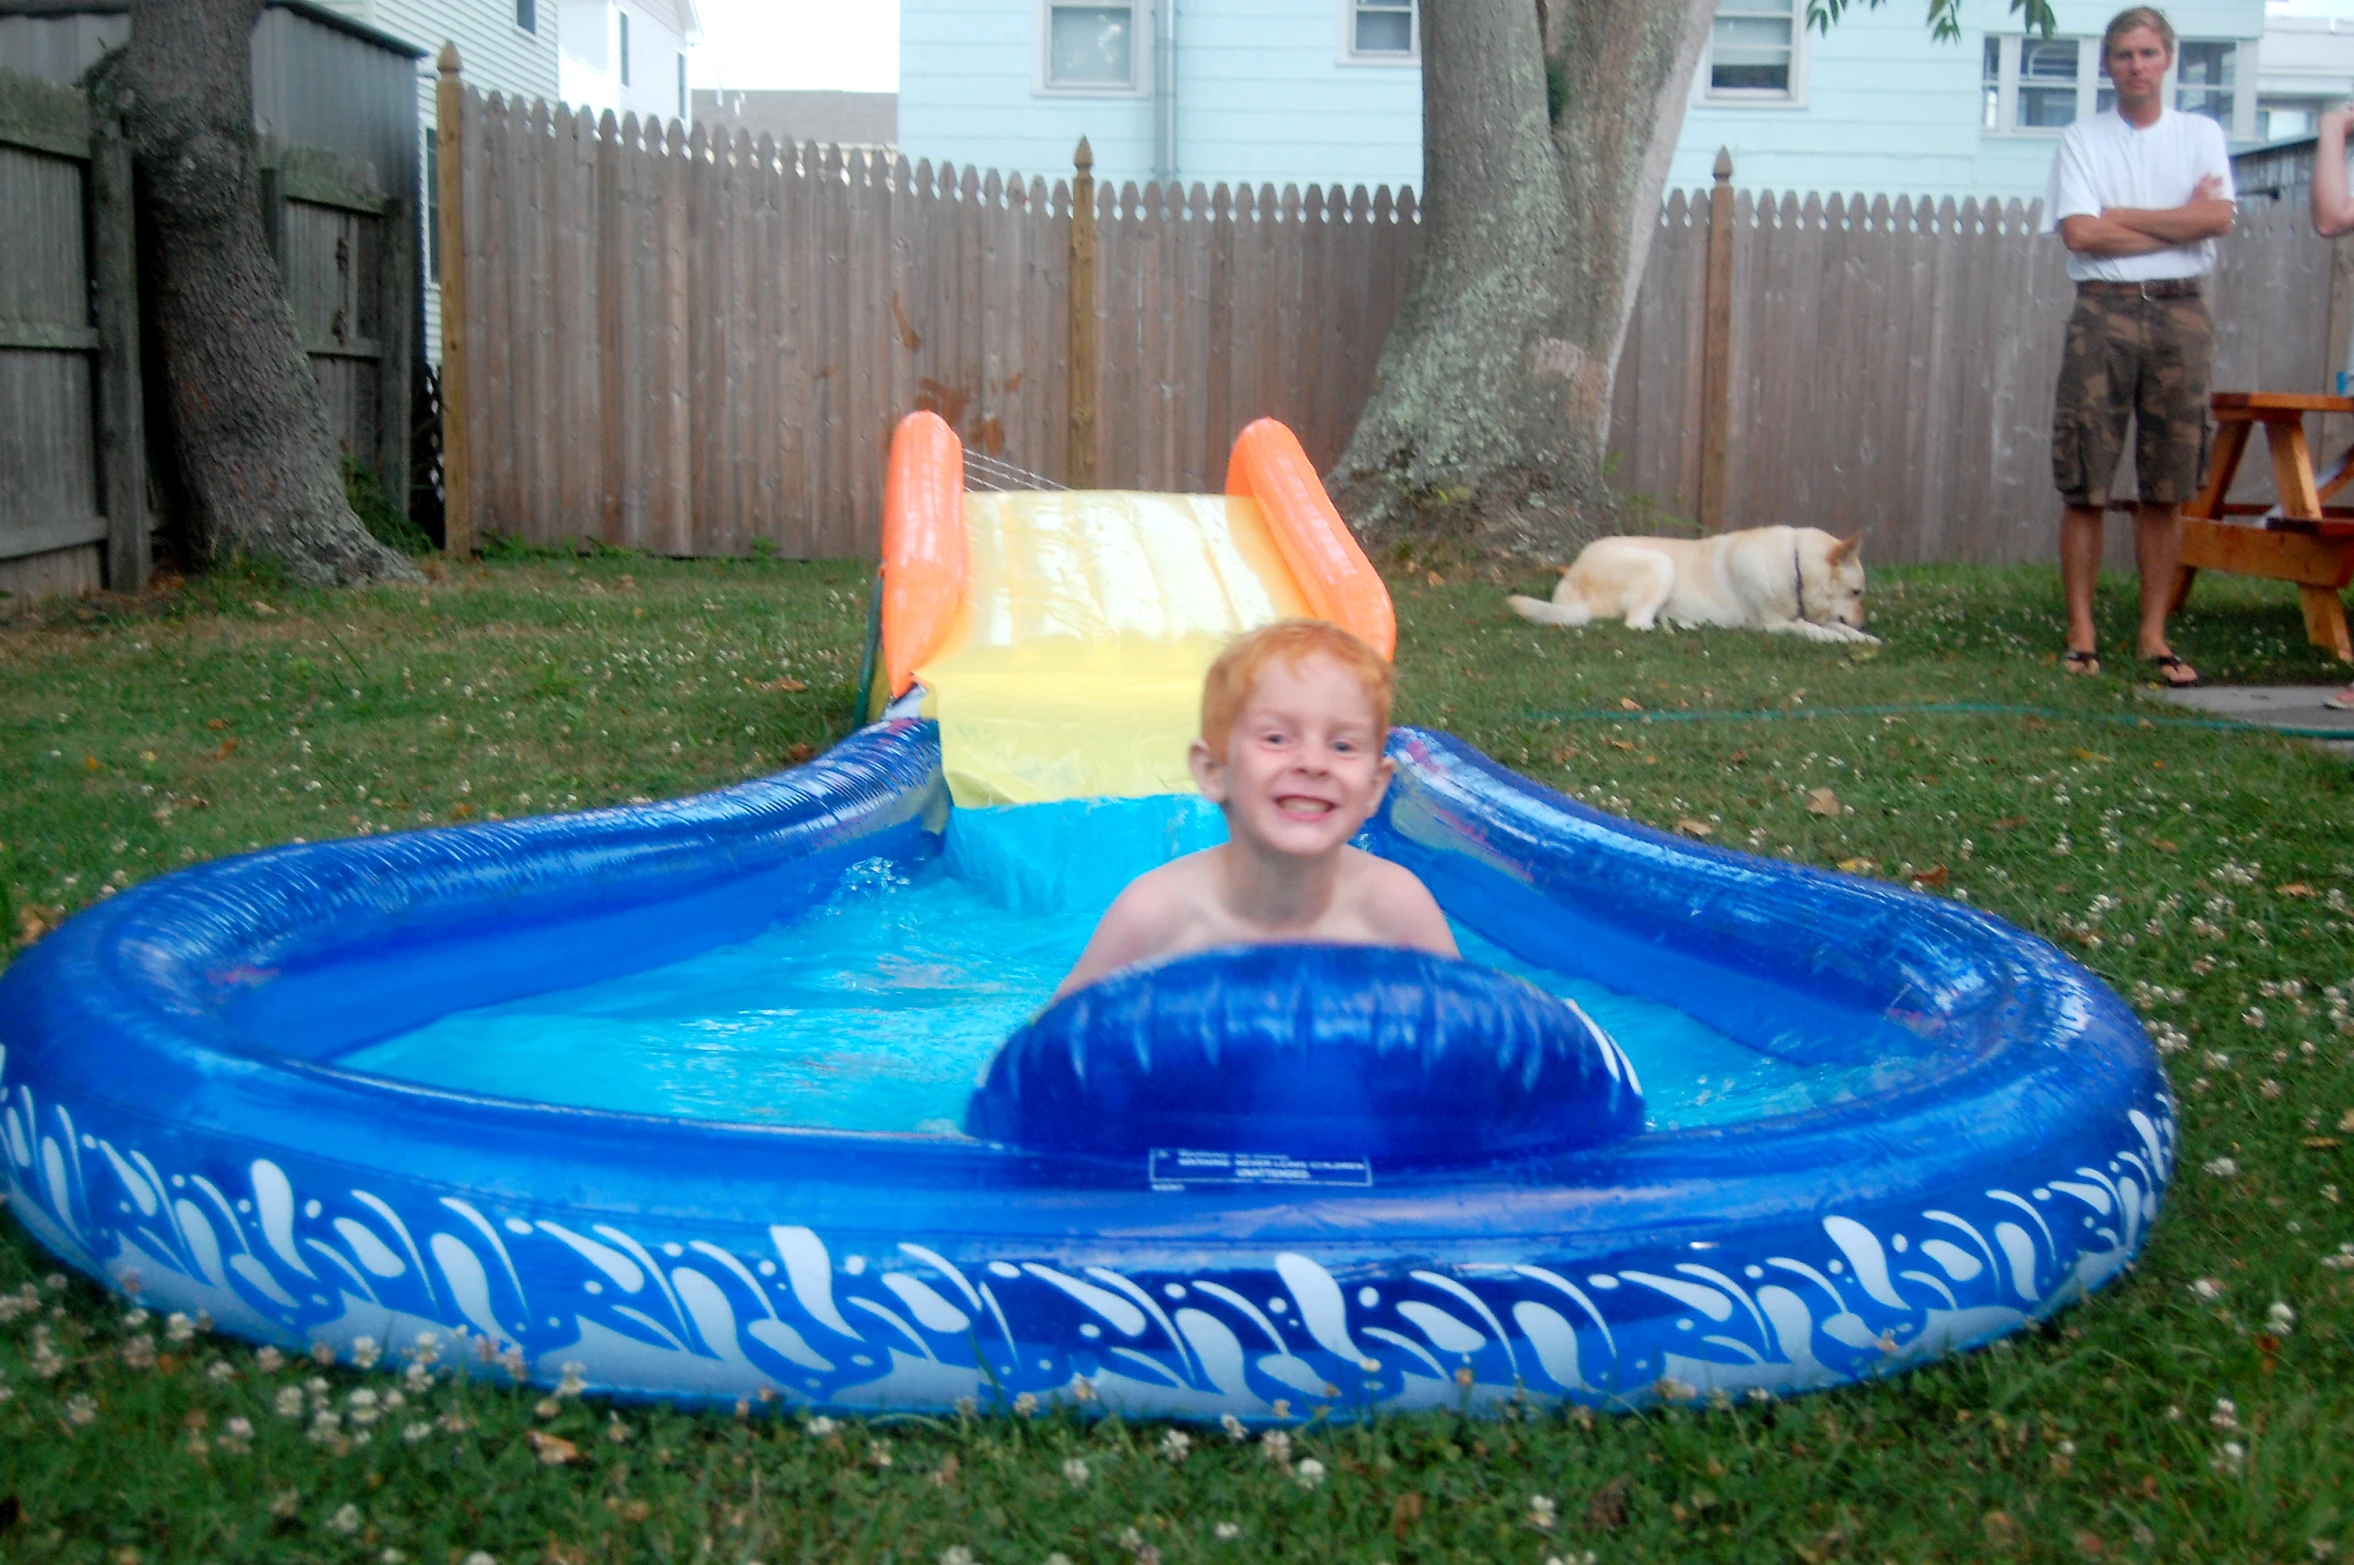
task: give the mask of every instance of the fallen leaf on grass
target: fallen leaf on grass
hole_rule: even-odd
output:
[[[1824,817],[1836,816],[1842,812],[1842,805],[1833,789],[1826,786],[1810,790],[1807,796],[1806,810],[1811,814]]]
[[[217,762],[226,759],[238,749],[239,741],[236,737],[230,737],[222,742],[216,749],[208,753],[204,758]]]
[[[224,719],[216,717],[207,720],[205,727],[214,730],[225,730],[231,725]]]
[[[2171,854],[2179,851],[2179,845],[2170,839],[2152,837],[2148,843],[2161,852]]]
[[[537,1430],[529,1430],[525,1436],[542,1465],[565,1465],[579,1460],[579,1452],[574,1442]]]
[[[789,677],[780,677],[766,682],[752,682],[755,689],[768,692],[800,692],[808,689],[807,684],[803,681]]]
[[[1677,818],[1674,829],[1682,834],[1698,838],[1703,838],[1713,835],[1714,828],[1710,823],[1688,816]]]
[[[1639,703],[1629,697],[1621,697],[1619,705],[1622,709],[1630,711],[1641,711],[1645,709]]]
[[[1433,587],[1443,586],[1445,582],[1444,576],[1436,570],[1426,572],[1426,585]]]
[[[268,604],[257,600],[248,600],[248,606],[258,615],[272,618],[280,612]]]
[[[451,809],[450,814],[455,818],[465,818],[470,817],[475,813],[474,808],[470,803],[461,802]]]
[[[35,904],[22,907],[18,910],[18,927],[16,943],[21,946],[28,946],[56,928],[63,921],[64,911],[61,906]]]
[[[2014,815],[1996,819],[1990,823],[1992,829],[2000,831],[2007,831],[2017,829],[2027,824],[2027,817]]]
[[[784,758],[788,763],[797,765],[807,761],[814,753],[813,747],[805,742],[796,742],[784,751]]]
[[[1613,747],[1623,750],[1631,751],[1635,749],[1634,742],[1616,738],[1611,738],[1606,741]]]
[[[1854,874],[1867,874],[1875,868],[1875,861],[1867,857],[1857,856],[1838,861],[1836,867],[1843,872]]]
[[[2311,1136],[2303,1138],[2302,1145],[2311,1149],[2324,1149],[2335,1148],[2342,1144],[2341,1138],[2332,1136]]]
[[[2310,885],[2300,882],[2281,885],[2276,889],[2280,895],[2303,898],[2312,898],[2316,893]]]
[[[1912,877],[1914,883],[1920,886],[1933,888],[1945,886],[1950,878],[1949,870],[1943,863],[1917,872]]]

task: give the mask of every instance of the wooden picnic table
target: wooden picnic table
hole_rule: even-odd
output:
[[[2297,583],[2310,644],[2329,648],[2341,660],[2354,662],[2354,644],[2339,594],[2354,578],[2354,507],[2326,503],[2354,478],[2354,450],[2318,479],[2303,422],[2310,413],[2354,413],[2354,398],[2302,393],[2221,392],[2212,397],[2217,430],[2207,486],[2184,511],[2182,552],[2169,612],[2181,609],[2199,570],[2217,570]],[[2271,505],[2229,501],[2226,497],[2256,428],[2263,428],[2278,497]],[[2256,518],[2252,524],[2232,521],[2233,516]]]

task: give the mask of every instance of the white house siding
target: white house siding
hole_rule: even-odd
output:
[[[1739,186],[1780,190],[2036,198],[2044,194],[2058,131],[1982,130],[1982,56],[1988,34],[2019,34],[2023,24],[2002,0],[1965,0],[1961,41],[1941,44],[1928,37],[1920,0],[1894,0],[1879,9],[1853,8],[1825,35],[1807,35],[1801,46],[1802,91],[1794,103],[1732,105],[1707,97],[1705,68],[1690,97],[1670,176],[1670,187],[1706,187],[1717,148],[1731,149]],[[2234,87],[2251,105],[2257,41],[2265,29],[2263,0],[2176,0],[2165,9],[2182,37],[2242,41]],[[2124,0],[2056,0],[2058,32],[2096,38]]]
[[[1176,173],[1185,182],[1420,184],[1420,73],[1411,65],[1342,63],[1340,0],[1178,0]],[[1099,181],[1144,181],[1154,175],[1155,145],[1151,94],[1083,95],[1039,92],[1040,0],[901,0],[899,142],[905,155],[1054,176],[1068,170],[1077,139],[1089,138]],[[1140,7],[1140,28],[1149,32],[1149,7]]]
[[[1713,101],[1696,80],[1671,165],[1670,186],[1706,186],[1717,148],[1731,148],[1739,185],[1779,189],[2033,198],[2043,193],[2057,132],[1981,129],[1982,52],[1986,38],[2024,30],[2004,0],[1964,0],[1962,39],[1944,44],[1930,38],[1922,0],[1894,0],[1877,10],[1856,5],[1825,36],[1807,35],[1801,45],[1799,94],[1787,103]],[[1178,173],[1187,181],[1420,183],[1420,81],[1416,68],[1339,62],[1343,0],[1178,0]],[[1078,135],[1090,137],[1100,179],[1146,179],[1153,170],[1152,97],[1050,95],[1037,90],[1041,0],[901,0],[899,136],[907,155],[1052,174],[1065,168]],[[2253,43],[2265,32],[2264,0],[2177,0],[2168,10],[2182,36]],[[2055,0],[2061,33],[2095,37],[2123,0]],[[2242,48],[2235,85],[2252,110],[2256,48]]]
[[[562,5],[562,100],[576,106],[668,120],[691,120],[691,100],[681,105],[682,62],[691,45],[697,22],[693,9],[660,0],[541,0],[550,11]],[[619,43],[623,14],[629,18],[630,82],[621,82]]]
[[[436,126],[436,59],[443,43],[455,42],[467,83],[483,91],[554,101],[559,91],[557,0],[538,0],[535,32],[527,33],[516,25],[516,0],[321,0],[327,7],[430,51],[419,63],[418,87],[422,133],[429,148]],[[441,355],[439,289],[427,272],[423,342],[427,359],[438,366]],[[420,154],[421,186],[431,183],[432,159]],[[431,190],[420,188],[420,200],[432,205]]]

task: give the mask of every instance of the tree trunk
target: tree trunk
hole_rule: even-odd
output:
[[[1658,212],[1685,96],[1706,38],[1715,0],[1552,0],[1551,10],[1533,0],[1427,0],[1422,9],[1425,199],[1415,275],[1382,352],[1375,389],[1330,482],[1342,510],[1370,542],[1431,542],[1562,559],[1614,519],[1619,505],[1603,474],[1614,374]]]
[[[150,240],[143,276],[159,341],[170,436],[199,549],[211,559],[245,554],[274,560],[305,584],[422,577],[412,562],[375,541],[347,505],[334,439],[262,226],[254,147],[250,39],[263,0],[132,0],[129,45],[101,90],[111,90],[133,150]]]

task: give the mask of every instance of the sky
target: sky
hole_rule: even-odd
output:
[[[704,36],[690,58],[690,82],[697,88],[763,90],[779,89],[893,92],[897,90],[898,0],[697,0]]]

